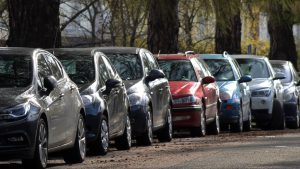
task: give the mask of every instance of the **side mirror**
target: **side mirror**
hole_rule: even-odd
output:
[[[48,95],[52,92],[50,91],[52,91],[56,88],[58,84],[57,85],[57,81],[56,78],[53,76],[49,76],[45,78],[44,79],[44,86],[46,90],[45,92],[47,96]]]
[[[154,70],[151,70],[146,78],[147,81],[151,81],[161,78],[165,78],[165,75],[162,70],[156,69],[152,69]]]
[[[108,79],[105,83],[106,87],[110,89],[114,88],[119,87],[123,84],[120,83],[122,82],[116,79]]]
[[[252,77],[248,75],[245,75],[241,77],[238,81],[240,83],[248,82],[252,81]]]
[[[214,83],[215,82],[215,78],[211,76],[207,76],[202,79],[202,84],[207,84]]]
[[[286,78],[284,74],[282,73],[278,73],[280,72],[276,73],[274,78],[273,79],[273,80],[277,80],[284,79]]]

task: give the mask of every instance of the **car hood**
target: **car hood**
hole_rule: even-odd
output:
[[[123,81],[125,85],[127,92],[128,95],[134,93],[139,92],[143,92],[145,90],[143,80],[141,79],[137,80],[128,80],[124,81],[126,80]]]
[[[17,105],[18,104],[23,103],[25,99],[24,94],[28,89],[29,88],[21,88],[17,87],[19,88],[0,88],[0,110],[13,106]]]
[[[253,81],[249,82],[248,83],[250,87],[250,90],[253,90],[263,88],[271,88],[273,84],[271,79],[253,79],[251,80]]]
[[[229,91],[235,91],[237,88],[237,81],[224,81],[226,82],[222,81],[222,82],[219,81],[217,82],[220,92]]]
[[[183,81],[169,81],[170,88],[172,96],[173,95],[183,95],[194,94],[199,87],[200,85],[201,84],[197,82],[193,82],[187,81],[189,82]]]

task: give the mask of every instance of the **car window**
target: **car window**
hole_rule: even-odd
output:
[[[0,57],[0,78],[1,84],[0,82],[0,87],[26,87],[30,85],[32,81],[32,60],[30,56],[24,55],[5,55],[1,54]]]
[[[197,63],[198,68],[199,66],[200,72],[199,71],[201,78],[203,78],[207,76],[208,76],[208,75],[204,67],[197,59],[195,59],[191,60],[195,62],[196,65]]]
[[[118,73],[123,80],[136,80],[142,78],[143,76],[142,64],[140,59],[138,55],[136,54],[110,54],[106,53],[107,58],[108,57]]]
[[[51,70],[48,65],[43,55],[41,54],[39,54],[37,58],[38,65],[37,66],[37,71],[39,80],[42,86],[44,85],[43,82],[44,82],[44,78],[51,76],[52,74]]]
[[[62,73],[59,66],[52,56],[48,55],[44,55],[45,58],[48,63],[49,66],[53,73],[53,76],[58,80],[60,80],[62,77]]]
[[[236,59],[236,60],[239,64],[240,67],[242,71],[243,76],[244,75],[251,75],[252,78],[268,78],[270,77],[270,73],[266,63],[263,59]]]
[[[286,78],[279,80],[283,83],[288,83],[292,81],[292,74],[288,65],[289,64],[272,64],[272,66],[273,68],[276,73],[280,73],[284,74]]]
[[[203,68],[204,68],[206,76],[212,76],[211,72],[210,72],[209,68],[205,62],[201,59],[197,59],[197,61],[199,61]]]
[[[169,81],[193,81],[197,82],[197,79],[194,68],[190,60],[160,60],[158,61],[159,65],[164,72]]]
[[[204,60],[208,66],[210,71],[214,77],[215,77],[217,81],[232,81],[236,80],[234,74],[233,70],[231,66],[231,65],[227,59],[204,59]]]
[[[111,64],[107,59],[106,57],[102,56],[102,59],[104,63],[105,64],[110,78],[114,78],[116,74],[116,73],[111,65]]]
[[[66,72],[72,81],[78,85],[80,87],[94,82],[95,80],[95,68],[93,59],[94,58],[89,55],[83,55],[65,54],[57,55],[58,59],[59,58]]]
[[[241,69],[236,60],[234,59],[232,59],[232,61],[236,69],[236,71],[239,77],[243,76],[242,75]]]
[[[153,59],[153,55],[147,52],[145,52],[145,53],[147,57],[150,69],[150,70],[157,69],[158,69],[158,66],[154,58]]]

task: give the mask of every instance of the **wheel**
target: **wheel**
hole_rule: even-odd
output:
[[[115,144],[117,149],[120,150],[129,150],[131,146],[132,142],[132,138],[131,137],[132,135],[130,119],[128,115],[126,117],[126,122],[124,131],[123,135],[115,140]]]
[[[80,163],[84,161],[86,154],[86,144],[85,127],[85,123],[82,115],[80,115],[79,118],[77,128],[77,132],[75,140],[74,147],[71,149],[66,151],[63,156],[64,157],[64,161],[68,164]]]
[[[101,119],[100,120],[99,133],[97,139],[97,141],[91,146],[91,150],[92,154],[106,155],[108,151],[109,143],[109,132],[108,121],[106,116],[102,115]]]
[[[192,137],[196,137],[205,136],[206,134],[206,121],[204,113],[206,111],[202,111],[200,117],[201,118],[200,121],[201,119],[200,125],[199,127],[195,127],[191,129],[191,135]]]
[[[218,110],[216,113],[214,120],[210,125],[209,123],[208,130],[209,134],[218,135],[220,133],[220,129],[219,114],[219,107]]]
[[[158,140],[161,142],[170,142],[172,139],[173,129],[172,125],[172,121],[171,108],[169,104],[166,115],[166,123],[164,127],[158,134]]]
[[[146,124],[146,132],[144,133],[140,136],[136,138],[137,144],[140,145],[148,146],[152,144],[153,140],[153,136],[152,123],[152,110],[150,106],[147,107]]]
[[[248,110],[248,120],[244,122],[243,126],[244,124],[244,131],[251,131],[252,127],[252,116],[250,108]]]
[[[238,122],[236,123],[231,124],[231,128],[233,132],[242,132],[243,130],[243,118],[242,107],[240,107],[240,114]]]
[[[295,129],[299,128],[299,124],[300,126],[299,122],[300,118],[299,120],[299,107],[297,104],[297,114],[295,118],[297,120],[286,123],[287,127],[291,129]]]
[[[22,163],[25,169],[43,169],[47,167],[48,153],[48,129],[46,124],[44,120],[42,119],[40,119],[38,123],[38,127],[36,140],[35,151],[33,159],[24,159],[23,158]]]
[[[273,105],[272,120],[270,125],[271,129],[280,130],[286,129],[285,128],[285,118],[283,109],[280,102],[276,99],[273,100]]]
[[[229,131],[229,124],[227,123],[221,123],[220,126],[221,131]]]

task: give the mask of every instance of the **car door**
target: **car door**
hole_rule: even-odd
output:
[[[48,115],[49,118],[50,116],[49,123],[49,148],[52,148],[62,144],[65,138],[65,133],[64,120],[65,122],[64,115],[64,109],[65,105],[64,102],[64,98],[62,94],[64,92],[58,87],[56,87],[49,95],[45,95],[43,91],[45,90],[43,82],[44,82],[44,79],[50,76],[55,76],[50,68],[50,67],[45,59],[44,55],[40,53],[37,57],[37,72],[39,88],[39,92],[42,97],[42,102],[44,102],[46,106],[45,110]]]
[[[101,93],[107,104],[107,109],[109,116],[109,133],[110,137],[115,135],[118,131],[118,108],[118,103],[116,102],[117,98],[117,96],[114,91],[110,90],[104,85],[100,88]],[[104,62],[101,56],[98,56],[97,62],[98,62],[99,79],[101,79],[98,81],[102,81],[105,83],[109,78],[110,80],[110,75]]]
[[[107,56],[102,55],[102,57],[101,57],[108,71],[109,77],[110,79],[114,79],[120,81],[121,81],[121,85],[115,88],[113,88],[111,92],[115,95],[114,98],[115,99],[114,101],[116,104],[115,110],[116,120],[116,129],[118,133],[124,129],[125,128],[127,113],[127,109],[126,105],[127,103],[126,96],[127,98],[126,91],[126,90],[121,78],[119,76],[116,71],[112,66],[110,62],[106,57]]]
[[[158,104],[159,118],[158,116],[159,120],[158,125],[164,125],[166,120],[166,116],[167,110],[169,103],[170,92],[169,85],[167,78],[161,78],[157,79],[158,92],[158,96],[156,97],[160,98],[157,103]],[[160,70],[159,66],[156,60],[152,54],[150,52],[146,51],[145,51],[149,64],[151,70],[155,69]]]
[[[162,122],[160,112],[160,96],[160,90],[159,92],[160,86],[159,86],[160,84],[159,79],[155,79],[155,80],[147,82],[146,86],[149,88],[149,92],[151,97],[152,109],[152,118],[153,126],[155,127],[159,126]],[[145,77],[147,77],[149,72],[152,70],[148,59],[147,56],[144,51],[141,51],[140,53],[144,67]]]
[[[47,60],[49,66],[52,71],[54,76],[57,80],[58,84],[58,88],[60,88],[61,92],[61,96],[62,94],[65,99],[63,100],[64,104],[65,105],[62,119],[64,119],[64,128],[68,128],[68,130],[62,129],[62,133],[64,130],[65,134],[65,139],[64,143],[67,143],[72,141],[74,137],[74,135],[77,131],[78,114],[79,112],[78,94],[76,92],[76,86],[73,82],[68,80],[67,77],[64,76],[63,71],[62,65],[51,55],[50,54],[46,54],[46,62]]]

